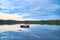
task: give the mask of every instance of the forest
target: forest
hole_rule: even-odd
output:
[[[60,20],[45,20],[33,21],[27,21],[29,20],[25,21],[21,21],[11,20],[0,20],[0,25],[8,25],[19,24],[44,24],[55,25],[60,25]]]

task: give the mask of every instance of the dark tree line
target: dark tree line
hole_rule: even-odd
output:
[[[45,24],[56,25],[60,25],[60,20],[46,20],[34,21],[22,21],[10,20],[0,20],[0,25],[7,24]]]
[[[0,20],[0,25],[4,25],[5,24],[9,25],[14,24],[19,24],[20,22],[19,21],[11,20]]]

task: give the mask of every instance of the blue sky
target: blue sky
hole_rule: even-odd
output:
[[[21,16],[19,17],[26,19],[24,18],[29,18],[41,20],[58,20],[56,19],[60,20],[60,0],[0,0],[0,19],[2,14],[3,16],[5,14],[6,16],[6,14],[14,16],[16,14],[17,16]]]

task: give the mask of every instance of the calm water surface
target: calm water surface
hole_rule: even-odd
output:
[[[30,25],[30,27],[28,28],[20,28],[20,24],[16,25],[0,25],[0,40],[60,40],[60,25]]]

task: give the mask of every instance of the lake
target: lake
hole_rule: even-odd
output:
[[[44,25],[34,24],[30,24],[29,26],[31,27],[27,28],[20,28],[20,24],[15,24],[17,25],[0,25],[0,40],[60,40],[60,25]]]

